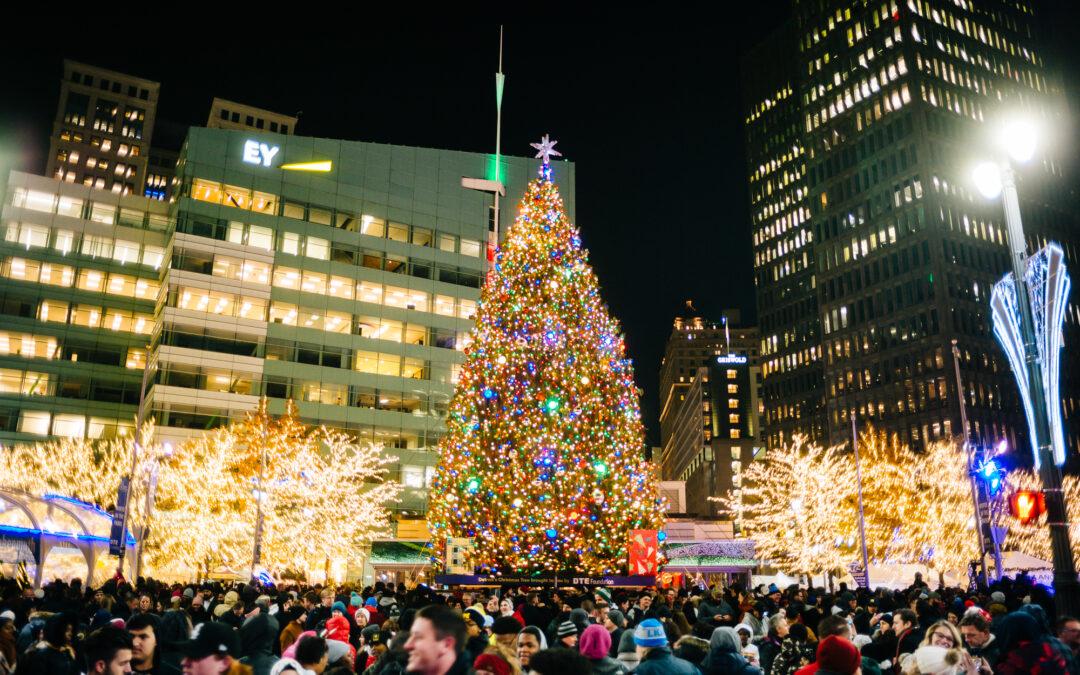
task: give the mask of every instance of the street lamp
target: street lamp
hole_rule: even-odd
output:
[[[1080,609],[1080,589],[1070,542],[1060,466],[1064,461],[1060,403],[1058,393],[1058,370],[1062,323],[1069,281],[1060,247],[1052,243],[1028,259],[1020,212],[1014,172],[1010,159],[1020,163],[1028,162],[1034,155],[1038,132],[1030,122],[1017,119],[1002,125],[995,139],[1000,150],[998,162],[980,164],[972,174],[980,192],[989,198],[1002,197],[1013,271],[995,285],[991,297],[994,331],[1008,358],[1018,383],[1031,437],[1035,463],[1043,485],[1052,550],[1056,604],[1059,616],[1075,616]]]

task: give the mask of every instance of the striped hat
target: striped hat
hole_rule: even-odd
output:
[[[557,630],[557,636],[559,639],[570,636],[574,636],[578,633],[576,625],[570,621],[564,621],[559,626]]]

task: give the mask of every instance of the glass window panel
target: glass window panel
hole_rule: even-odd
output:
[[[124,275],[114,273],[109,275],[108,283],[106,288],[108,293],[116,295],[120,295],[128,297],[134,297],[136,280],[134,276]]]
[[[354,284],[352,280],[348,278],[339,276],[331,276],[328,285],[328,294],[332,297],[347,299],[353,299],[354,295]]]
[[[112,257],[113,241],[111,238],[92,235],[84,235],[82,239],[81,250],[82,254],[94,257]]]
[[[297,324],[298,311],[295,305],[273,301],[270,306],[270,322],[293,326]]]
[[[317,310],[302,307],[300,308],[298,320],[300,326],[318,329],[323,329],[323,314]]]
[[[228,226],[227,237],[228,242],[241,245],[245,244],[245,227],[243,223],[234,221],[230,221]]]
[[[143,225],[145,213],[138,210],[120,207],[118,222],[121,224],[139,227]]]
[[[431,246],[433,237],[431,230],[424,228],[414,227],[412,234],[412,243],[421,246]]]
[[[480,255],[480,241],[462,238],[460,241],[460,254],[479,258]]]
[[[332,224],[332,216],[330,211],[325,209],[310,207],[308,214],[308,220],[313,223],[319,224],[330,225]]]
[[[51,415],[49,412],[37,411],[21,411],[19,421],[18,432],[39,435],[48,435],[51,421]]]
[[[360,281],[357,288],[358,298],[365,302],[382,304],[383,296],[383,288],[381,284],[367,281]]]
[[[132,314],[129,312],[112,308],[108,308],[105,313],[103,327],[109,330],[130,332],[132,329]]]
[[[142,299],[156,300],[161,285],[155,280],[140,278],[135,281],[135,297]]]
[[[82,199],[66,196],[60,196],[59,198],[57,211],[58,215],[81,218],[84,203]]]
[[[148,335],[152,333],[154,328],[154,318],[152,314],[134,313],[132,321],[132,329],[134,333]]]
[[[312,258],[322,260],[329,260],[330,249],[328,240],[309,236],[306,242],[306,256]]]
[[[237,315],[241,318],[256,320],[265,320],[266,310],[266,300],[245,296],[240,299],[240,304],[237,311]]]
[[[378,374],[394,376],[399,376],[401,368],[401,356],[379,353],[379,359]]]
[[[439,295],[435,295],[434,309],[435,313],[446,316],[454,316],[455,300],[452,296]]]
[[[72,285],[74,277],[74,270],[71,266],[48,263],[43,263],[41,269],[41,274],[40,279],[41,283],[59,286],[68,287]]]
[[[456,251],[456,237],[452,235],[441,234],[439,237],[439,246],[440,250],[452,252]]]
[[[403,224],[395,223],[391,222],[387,230],[387,238],[397,241],[404,242],[408,242],[408,226]]]
[[[42,321],[66,323],[68,318],[68,312],[69,306],[67,302],[55,300],[43,300],[40,306],[39,313],[39,319]]]
[[[284,202],[282,215],[286,217],[301,220],[305,219],[305,205],[291,202]]]
[[[300,271],[296,269],[284,267],[275,267],[273,275],[273,286],[283,288],[294,289],[298,289],[300,285]]]
[[[375,352],[359,351],[355,351],[354,369],[361,372],[370,373],[378,373],[378,360],[379,354]]]
[[[381,238],[385,236],[386,225],[385,220],[364,214],[361,219],[361,226],[360,233]]]
[[[105,273],[95,270],[82,269],[78,275],[77,288],[88,291],[97,292],[102,291],[104,287]]]
[[[93,202],[91,206],[90,220],[96,222],[108,224],[114,224],[117,208],[115,205],[101,202]]]
[[[270,265],[266,263],[253,261],[244,261],[241,268],[240,277],[241,280],[248,283],[269,284]]]
[[[409,344],[422,345],[426,344],[426,338],[427,330],[424,326],[410,323],[406,325],[405,334],[405,342]]]
[[[113,259],[123,264],[130,262],[137,262],[139,258],[139,251],[140,247],[139,243],[125,240],[117,239],[114,244]]]
[[[459,304],[458,317],[465,319],[473,319],[476,312],[476,301],[465,299],[460,299]]]
[[[247,210],[251,208],[252,199],[250,190],[237,186],[225,185],[223,189],[224,201],[224,205]]]
[[[263,249],[269,251],[273,250],[273,232],[271,228],[253,225],[249,225],[248,240],[247,245]]]
[[[57,196],[54,193],[35,190],[27,190],[24,195],[21,201],[17,199],[15,205],[36,211],[52,213],[56,205]]]
[[[348,313],[335,311],[327,311],[325,317],[324,330],[337,333],[350,333],[351,327],[352,315]]]
[[[424,374],[424,360],[407,357],[403,361],[401,375],[403,377],[417,379],[422,379]]]
[[[125,364],[125,367],[129,369],[138,369],[140,370],[146,367],[146,350],[138,348],[129,348]]]
[[[299,255],[300,235],[292,232],[282,232],[281,251],[293,255]]]
[[[277,204],[277,196],[269,193],[255,191],[254,193],[251,205],[251,210],[261,213],[275,215]]]
[[[85,417],[81,415],[65,414],[57,414],[53,422],[53,435],[72,438],[84,438],[86,430],[86,421]]]
[[[164,256],[164,248],[159,246],[145,245],[143,248],[141,260],[142,264],[156,269],[160,269]]]
[[[74,325],[95,328],[99,327],[101,321],[102,311],[100,307],[85,305],[74,305],[71,315],[71,323]]]
[[[53,245],[54,250],[58,251],[65,255],[73,250],[75,237],[74,232],[67,230],[57,230],[55,233],[55,237]]]
[[[301,290],[311,293],[321,294],[325,294],[326,290],[326,275],[324,274],[304,270],[302,274]]]

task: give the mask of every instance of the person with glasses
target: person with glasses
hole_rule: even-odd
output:
[[[1076,656],[1080,657],[1080,620],[1074,617],[1067,616],[1060,619],[1058,623],[1058,637]]]

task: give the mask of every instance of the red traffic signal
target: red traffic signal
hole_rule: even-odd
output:
[[[1041,514],[1045,512],[1045,498],[1042,492],[1031,490],[1017,490],[1010,498],[1010,513],[1019,520],[1021,524],[1027,525],[1036,521]]]

